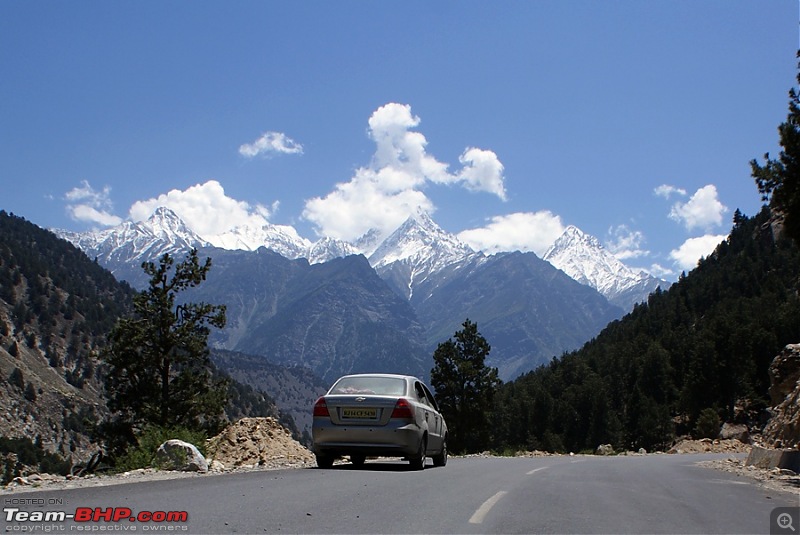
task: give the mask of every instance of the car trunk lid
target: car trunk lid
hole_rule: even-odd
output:
[[[396,396],[358,395],[329,395],[325,397],[331,421],[338,425],[345,425],[382,426],[388,424],[398,399]]]

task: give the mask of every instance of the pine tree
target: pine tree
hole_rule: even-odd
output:
[[[175,304],[179,293],[204,281],[211,266],[210,258],[200,265],[196,250],[192,250],[184,261],[177,264],[169,254],[162,256],[157,265],[148,261],[141,266],[150,277],[149,288],[134,297],[134,316],[121,319],[113,329],[105,359],[109,366],[106,385],[109,398],[109,408],[116,413],[115,421],[107,423],[107,427],[131,436],[147,425],[166,427],[181,426],[192,429],[213,428],[218,422],[227,399],[227,384],[211,377],[207,339],[210,333],[209,325],[222,329],[226,322],[225,307],[201,303]]]
[[[16,366],[12,371],[8,378],[8,383],[18,388],[19,390],[23,390],[25,383],[23,373],[21,369]]]
[[[485,366],[485,360],[490,351],[490,345],[478,332],[476,323],[470,322],[468,318],[462,325],[463,329],[455,333],[454,338],[439,344],[433,356],[434,366],[431,372],[431,385],[435,389],[438,403],[448,426],[448,447],[455,452],[476,452],[487,448],[489,444],[489,421],[495,391],[501,382],[497,375],[497,369]]]
[[[31,402],[35,402],[37,398],[36,390],[32,383],[28,382],[24,392],[24,398]]]
[[[765,162],[762,167],[755,159],[751,161],[752,175],[755,179],[763,201],[770,201],[771,206],[784,215],[784,228],[787,235],[800,245],[800,93],[792,87],[789,92],[789,113],[786,121],[778,127],[782,150],[777,160],[771,160],[768,153],[764,155]],[[800,85],[800,72],[796,78]]]

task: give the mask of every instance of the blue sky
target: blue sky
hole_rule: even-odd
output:
[[[735,208],[752,216],[762,205],[747,162],[779,150],[777,127],[787,116],[787,91],[795,83],[799,4],[794,0],[744,1],[527,1],[281,2],[273,1],[193,2],[1,2],[0,16],[0,207],[40,226],[84,230],[144,217],[158,204],[169,205],[205,236],[218,235],[234,225],[263,221],[292,227],[311,241],[324,234],[351,240],[372,226],[388,232],[415,210],[425,210],[445,229],[484,251],[531,250],[541,254],[567,224],[597,237],[629,265],[674,280],[729,231]]]

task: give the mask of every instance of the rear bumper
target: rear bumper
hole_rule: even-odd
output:
[[[411,456],[417,454],[423,434],[423,430],[415,424],[408,424],[401,422],[395,424],[391,423],[385,426],[348,426],[336,425],[324,418],[315,419],[312,428],[313,450],[316,454],[333,455],[347,455],[355,453],[371,456]]]

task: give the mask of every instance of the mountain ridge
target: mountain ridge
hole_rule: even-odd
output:
[[[300,243],[289,257],[263,245],[255,250],[229,250],[211,246],[198,237],[193,242],[203,255],[213,256],[214,266],[199,297],[206,302],[222,302],[228,305],[229,321],[224,333],[213,340],[218,348],[260,355],[280,364],[306,366],[327,380],[335,379],[334,375],[378,368],[382,371],[406,371],[424,376],[429,372],[430,356],[439,344],[451,336],[468,317],[494,336],[492,362],[506,379],[530,369],[592,338],[609,322],[622,316],[625,311],[594,290],[532,253],[502,253],[486,256],[440,228],[427,214],[415,214],[382,241],[369,256],[349,254],[355,247],[336,240],[322,239],[316,242],[318,262],[299,255]],[[149,230],[146,250],[112,240],[84,240],[78,243],[118,248],[88,250],[118,277],[139,288],[146,284],[138,261],[126,261],[125,254],[164,251],[177,252],[194,238],[183,232],[180,240],[170,244],[168,235]],[[145,228],[183,228],[163,210]],[[367,233],[363,243],[374,243],[375,233]],[[583,266],[591,264],[592,256],[584,254]],[[172,226],[158,222],[165,218]],[[293,234],[282,233],[281,240]]]
[[[128,221],[110,229],[79,233],[58,229],[52,231],[105,263],[113,273],[139,287],[142,283],[141,277],[126,267],[132,263],[139,263],[141,258],[155,258],[164,253],[176,253],[195,247],[215,247],[227,250],[254,251],[263,246],[291,259],[306,258],[312,265],[355,254],[364,254],[374,268],[398,294],[410,300],[414,298],[415,288],[424,284],[429,277],[443,271],[456,269],[474,257],[486,256],[438,226],[427,213],[413,214],[393,232],[382,239],[377,231],[368,232],[353,243],[325,236],[313,242],[301,237],[292,226],[266,224],[260,227],[243,225],[207,239],[194,232],[170,209],[160,206],[149,219],[138,223]],[[657,288],[666,289],[672,284],[642,271],[634,271],[605,249],[597,239],[570,224],[541,257],[580,283],[593,287],[607,298],[611,303],[629,311]]]

